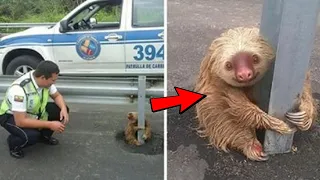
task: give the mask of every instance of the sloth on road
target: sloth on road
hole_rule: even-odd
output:
[[[196,92],[208,95],[196,105],[197,119],[199,124],[198,131],[200,136],[208,138],[209,144],[226,152],[230,149],[234,149],[240,151],[248,158],[252,160],[261,161],[268,160],[267,156],[263,151],[261,143],[257,139],[255,130],[261,128],[274,130],[282,134],[291,133],[297,128],[291,128],[283,121],[269,115],[258,107],[255,103],[252,92],[252,88],[264,75],[275,58],[275,52],[265,39],[261,37],[257,28],[250,28],[238,27],[225,32],[219,37],[213,41],[201,63],[200,70],[195,87]],[[308,71],[305,81],[299,104],[298,111],[286,113],[287,120],[303,131],[309,129],[316,117],[316,110],[314,101],[312,97],[310,81]]]

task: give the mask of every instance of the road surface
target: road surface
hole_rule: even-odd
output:
[[[146,108],[147,117],[150,117],[153,130],[154,139],[143,147],[135,148],[128,146],[123,142],[122,133],[126,124],[126,113],[130,111],[136,111],[137,105],[108,105],[70,104],[70,122],[66,128],[65,133],[55,135],[60,141],[60,145],[56,146],[50,146],[42,144],[38,144],[25,150],[25,158],[21,159],[14,159],[9,154],[6,142],[6,138],[8,134],[2,127],[0,130],[0,152],[2,152],[0,156],[0,180],[81,180],[107,180],[105,179],[116,180],[140,179],[148,180],[152,179],[157,180],[163,180],[164,169],[163,158],[163,112],[155,113],[150,113],[150,107]]]

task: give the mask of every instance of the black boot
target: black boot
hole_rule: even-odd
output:
[[[24,157],[24,154],[22,150],[10,150],[10,155],[15,158],[18,158],[19,159]]]
[[[15,147],[11,147],[10,141],[9,140],[9,136],[7,139],[7,142],[9,146],[10,155],[15,158],[18,158],[19,159],[24,157],[24,155],[23,151],[19,148]]]
[[[46,144],[52,145],[56,145],[60,143],[59,142],[58,139],[52,137],[48,137],[44,136],[42,138],[42,142]]]

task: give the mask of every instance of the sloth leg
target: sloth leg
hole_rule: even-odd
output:
[[[130,140],[129,143],[130,144],[138,146],[142,145],[141,144],[137,139],[134,138]]]
[[[299,110],[298,111],[299,112],[290,112],[286,113],[287,120],[297,126],[300,130],[305,131],[309,129],[316,118],[317,116],[317,111],[315,103],[313,98],[312,95],[311,85],[309,71],[306,76],[306,77],[303,88],[302,97],[301,95],[295,105],[299,107],[293,107]],[[297,110],[293,110],[296,111],[297,111]]]
[[[256,105],[251,102],[243,92],[235,89],[230,89],[228,95],[224,98],[230,107],[226,109],[224,113],[228,113],[235,118],[233,118],[235,123],[242,127],[259,128],[270,129],[274,130],[282,134],[292,133],[297,129],[293,128],[290,128],[288,124],[283,121],[268,114],[262,110]],[[296,117],[301,118],[302,117]]]
[[[225,120],[220,122],[220,126],[213,128],[209,126],[204,130],[205,134],[209,139],[210,145],[214,145],[220,150],[227,152],[231,149],[237,150],[241,152],[249,159],[256,161],[266,161],[268,158],[264,152],[261,144],[256,137],[256,133],[254,128],[244,127],[238,126],[240,125],[229,120]]]
[[[130,126],[126,128],[125,133],[125,140],[126,140],[128,144],[140,146],[138,145],[141,145],[141,143],[139,143],[139,142],[136,138],[135,132],[137,131],[133,130],[136,128],[134,127],[130,127]]]
[[[264,161],[268,160],[268,156],[263,151],[263,147],[256,137],[255,130],[254,130],[247,128],[248,129],[243,129],[240,134],[237,134],[239,135],[233,138],[235,138],[231,145],[232,147],[237,149],[243,153],[248,159],[255,161]]]
[[[149,126],[147,126],[145,130],[145,132],[143,136],[143,139],[146,140],[151,139],[151,127]]]

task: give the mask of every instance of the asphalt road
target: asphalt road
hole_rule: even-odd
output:
[[[176,107],[168,111],[168,179],[173,180],[200,180],[204,179],[217,180],[227,180],[232,179],[241,180],[250,179],[254,180],[258,179],[265,180],[275,179],[284,180],[299,180],[320,179],[320,172],[318,168],[320,163],[320,141],[319,130],[315,129],[308,132],[300,133],[296,133],[294,140],[294,144],[297,148],[296,152],[287,154],[272,156],[268,162],[260,163],[248,161],[240,154],[232,151],[230,154],[222,153],[207,145],[206,139],[199,138],[192,128],[196,127],[194,116],[195,118],[194,108],[190,109],[180,116]],[[195,1],[191,0],[168,0],[168,95],[175,95],[174,86],[192,90],[194,82],[199,70],[200,63],[208,47],[214,38],[227,29],[239,26],[256,26],[260,24],[263,0],[199,0]],[[320,45],[320,31],[318,30],[316,36],[314,48],[312,54],[310,65],[312,82],[315,97],[319,98],[320,86],[320,72],[318,68],[320,67],[319,51]]]
[[[154,136],[153,140],[143,146],[138,148],[134,148],[125,144],[121,134],[126,124],[126,114],[130,111],[136,111],[137,105],[111,105],[69,104],[70,108],[70,122],[63,134],[57,134],[54,136],[60,140],[60,145],[56,146],[50,146],[43,144],[38,144],[32,147],[25,149],[25,158],[21,159],[14,159],[9,154],[6,142],[6,138],[8,134],[2,127],[0,130],[0,154],[0,180],[82,180],[108,180],[106,179],[114,180],[143,179],[148,180],[152,179],[157,180],[162,180],[164,175],[163,152],[163,112],[155,113],[150,112],[150,107],[146,106],[147,117],[150,118]]]

